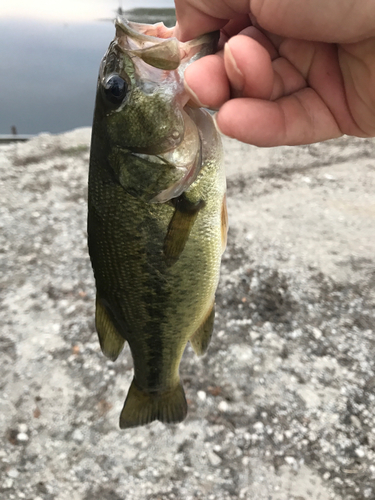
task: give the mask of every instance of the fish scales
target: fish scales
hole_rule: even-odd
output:
[[[221,256],[225,242],[226,227],[225,210],[225,178],[221,160],[222,153],[220,139],[209,114],[205,111],[188,109],[182,79],[183,61],[173,70],[152,67],[152,63],[160,66],[163,53],[155,59],[147,54],[148,62],[120,48],[112,42],[101,67],[93,126],[89,178],[88,245],[97,288],[96,323],[103,352],[113,360],[118,356],[125,341],[129,344],[134,362],[134,377],[120,419],[120,428],[145,424],[156,419],[166,422],[177,422],[185,419],[187,406],[179,375],[179,363],[189,339],[196,351],[205,349],[212,331],[214,297],[218,282]],[[157,47],[161,40],[147,35],[147,25],[137,25],[120,18],[117,22],[118,38],[137,39],[137,32],[148,38],[149,46]],[[105,86],[109,80],[116,94],[124,79],[127,88],[124,98],[117,107],[107,103]],[[202,53],[215,50],[215,37],[204,37]],[[155,80],[144,87],[145,72]],[[167,29],[159,24],[159,28],[164,35]],[[113,53],[120,60],[115,64]],[[182,43],[185,53],[189,46]]]

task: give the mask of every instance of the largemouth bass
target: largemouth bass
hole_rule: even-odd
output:
[[[183,44],[173,37],[173,31],[162,24],[148,25],[133,23],[119,17],[116,21],[116,35],[102,61],[100,68],[92,133],[89,179],[88,214],[88,246],[96,283],[96,327],[103,353],[114,361],[128,341],[134,364],[134,376],[120,418],[120,428],[126,428],[145,424],[157,419],[163,422],[181,422],[187,414],[187,405],[179,374],[179,364],[188,340],[199,356],[206,351],[213,330],[215,293],[218,282],[221,256],[226,244],[227,222],[221,140],[209,113],[204,110],[190,108],[183,83],[183,71],[191,61],[216,50],[218,34],[210,34]]]

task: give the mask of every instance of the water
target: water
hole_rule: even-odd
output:
[[[24,19],[0,19],[0,104],[0,134],[9,134],[13,125],[19,134],[35,134],[45,131],[57,133],[78,127],[91,125],[94,106],[97,76],[100,61],[114,34],[114,25],[109,21],[113,13],[109,11],[107,21],[99,20],[88,23],[69,23]],[[163,20],[170,26],[174,24],[173,10],[137,9],[128,17],[138,22],[155,22]]]

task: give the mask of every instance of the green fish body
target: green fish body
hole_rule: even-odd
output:
[[[203,354],[207,348],[212,332],[214,317],[214,299],[218,281],[221,256],[226,244],[227,223],[221,141],[209,113],[204,110],[188,108],[183,83],[183,71],[191,61],[215,50],[217,35],[210,34],[188,43],[180,43],[163,24],[141,25],[118,18],[116,22],[116,35],[103,59],[100,69],[92,134],[89,180],[88,211],[88,246],[96,283],[96,327],[103,353],[114,361],[127,341],[130,347],[134,364],[134,377],[120,417],[120,428],[126,428],[145,424],[157,419],[163,422],[180,422],[186,417],[187,405],[179,374],[179,364],[188,340],[197,354]]]

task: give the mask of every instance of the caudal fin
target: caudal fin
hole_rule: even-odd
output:
[[[158,420],[165,423],[177,423],[183,421],[187,414],[187,404],[183,388],[180,382],[175,388],[163,393],[156,393],[152,394],[144,392],[137,388],[133,379],[122,411],[120,417],[120,428],[123,429],[147,424],[155,420]]]

